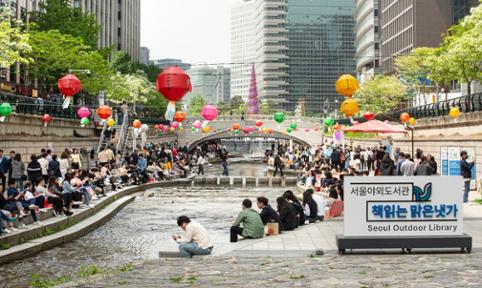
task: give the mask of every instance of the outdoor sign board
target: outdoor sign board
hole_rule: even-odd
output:
[[[475,161],[475,147],[441,147],[441,176],[461,176],[461,165],[460,152],[465,151],[469,154],[468,162]],[[472,169],[472,174],[471,189],[476,189],[476,165],[474,165]]]
[[[463,181],[462,177],[425,176],[413,177],[393,177],[344,177],[344,236],[359,237],[397,236],[401,237],[410,236],[435,236],[448,235],[452,236],[463,235],[463,218],[462,209]]]

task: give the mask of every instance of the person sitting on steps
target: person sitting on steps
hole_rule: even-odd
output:
[[[211,254],[213,247],[210,240],[209,235],[206,229],[200,224],[194,221],[192,221],[186,216],[180,216],[177,220],[178,226],[182,228],[186,232],[186,236],[184,237],[175,234],[171,236],[179,245],[179,257],[191,258],[195,255],[207,255]]]
[[[251,208],[252,204],[251,200],[245,199],[242,203],[242,208],[243,210],[239,213],[230,230],[230,242],[238,242],[238,234],[245,238],[252,239],[262,238],[264,234],[264,226],[260,216],[255,210]],[[241,223],[243,227],[239,227]]]

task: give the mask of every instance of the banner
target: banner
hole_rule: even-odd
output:
[[[416,177],[344,177],[344,236],[425,236],[448,235],[463,235],[463,208],[462,204],[463,192],[463,177],[445,177],[435,176],[425,177],[420,176]]]

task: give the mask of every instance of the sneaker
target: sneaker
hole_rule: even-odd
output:
[[[6,228],[2,230],[0,234],[0,235],[3,234],[9,234],[12,232],[8,229]]]
[[[18,229],[14,227],[11,227],[7,228],[10,232],[18,231]]]
[[[21,210],[19,217],[19,219],[21,219],[27,216],[29,214],[27,214],[22,211]]]
[[[54,208],[53,212],[53,216],[55,217],[58,217],[59,215],[59,214]]]
[[[27,227],[24,223],[20,223],[18,226],[18,229],[27,229]]]
[[[44,213],[48,212],[48,209],[44,208],[40,208],[42,209],[39,209],[39,211]]]
[[[31,206],[30,204],[28,208],[32,210],[37,209],[38,209],[38,206],[34,205],[35,204],[31,204]]]
[[[34,225],[43,226],[43,223],[39,221],[33,223]]]

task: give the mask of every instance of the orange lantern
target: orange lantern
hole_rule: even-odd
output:
[[[411,118],[408,120],[408,124],[413,127],[414,125],[415,127],[416,122],[417,122],[415,118],[411,117],[413,118]]]
[[[359,88],[359,84],[357,79],[351,75],[350,74],[346,74],[344,75],[343,75],[337,80],[336,85],[336,91],[340,94],[346,97],[352,97]]]
[[[211,129],[210,126],[206,126],[202,128],[202,132],[204,133],[208,133]]]
[[[406,123],[410,120],[411,116],[406,112],[405,112],[400,115],[400,119],[402,123]]]
[[[232,126],[232,129],[235,130],[240,130],[241,128],[240,124],[236,123],[235,122]]]
[[[358,113],[360,109],[359,106],[358,102],[356,100],[349,98],[347,98],[341,105],[340,111],[348,117],[351,117]]]
[[[187,116],[185,112],[181,111],[177,111],[174,116],[174,120],[180,123],[181,123],[185,120],[186,116]]]
[[[101,106],[97,109],[96,114],[103,120],[107,120],[112,114],[112,109],[108,106],[104,105],[102,106]]]
[[[140,120],[137,119],[133,121],[133,127],[136,128],[141,128],[142,124]]]

